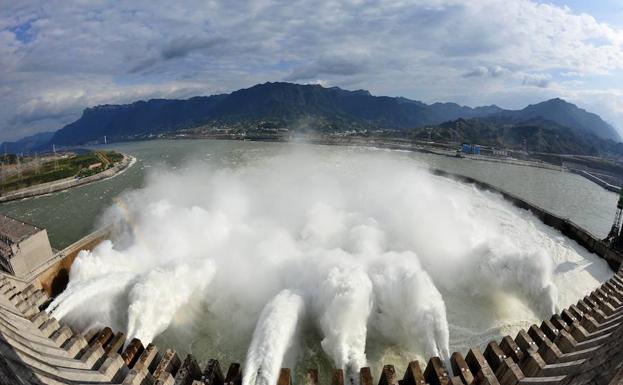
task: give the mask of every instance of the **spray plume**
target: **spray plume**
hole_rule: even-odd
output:
[[[547,316],[558,305],[553,265],[579,256],[533,221],[532,217],[509,206],[498,196],[433,175],[409,159],[344,149],[333,154],[319,151],[271,155],[217,170],[206,164],[192,164],[183,171],[152,173],[144,189],[127,193],[103,216],[106,223],[124,223],[129,230],[112,241],[106,241],[92,251],[80,253],[71,269],[69,288],[48,308],[57,316],[96,320],[104,307],[122,321],[116,327],[147,343],[160,334],[189,322],[190,308],[201,309],[194,318],[211,328],[231,329],[248,344],[244,384],[274,384],[280,364],[295,350],[295,332],[301,324],[312,325],[321,336],[320,346],[336,367],[342,367],[351,378],[368,361],[366,341],[372,331],[382,336],[381,344],[419,354],[449,355],[452,332],[445,302],[466,293],[485,303],[500,293],[516,298],[537,315]],[[483,329],[496,320],[485,319]],[[517,314],[530,320],[533,314]]]
[[[246,374],[243,378],[243,385],[271,385],[276,383],[278,374],[285,354],[291,343],[296,330],[298,320],[304,309],[304,303],[301,297],[287,290],[283,290],[269,302],[265,306],[261,313],[248,351],[245,368]]]

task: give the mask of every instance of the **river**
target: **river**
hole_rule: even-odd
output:
[[[137,158],[137,164],[122,174],[111,179],[57,193],[30,199],[0,204],[0,212],[47,229],[53,247],[61,249],[92,231],[104,209],[112,204],[114,198],[124,191],[143,187],[148,171],[160,168],[171,169],[179,168],[191,160],[198,160],[217,165],[231,165],[267,155],[287,151],[287,145],[280,143],[202,140],[168,140],[164,141],[149,141],[112,144],[105,147],[129,154]],[[435,168],[475,178],[494,185],[556,214],[570,219],[599,237],[606,236],[612,223],[617,196],[584,178],[572,173],[502,163],[454,158],[429,154],[394,151],[395,156],[417,159]],[[368,152],[389,151],[349,147],[348,151]],[[345,149],[322,145],[326,151],[342,151]]]
[[[61,248],[94,229],[104,212],[126,221],[133,235],[127,246],[108,243],[74,262],[71,285],[55,302],[54,315],[81,329],[100,323],[184,353],[193,352],[203,364],[209,358],[242,362],[250,347],[262,363],[265,357],[295,368],[297,379],[306,367],[317,367],[325,377],[333,365],[371,365],[375,376],[383,363],[394,363],[400,373],[410,359],[466,349],[527,327],[588,293],[612,274],[604,262],[524,211],[516,208],[495,194],[427,173],[425,168],[432,167],[480,179],[571,220],[602,237],[608,231],[617,196],[574,174],[522,166],[382,149],[236,141],[181,140],[122,143],[106,147],[137,157],[137,164],[114,178],[51,195],[0,205],[1,212],[47,228],[54,247]]]

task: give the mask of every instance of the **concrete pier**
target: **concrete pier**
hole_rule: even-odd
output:
[[[133,367],[134,363],[137,361],[144,349],[142,344],[139,339],[134,338],[128,345],[121,355],[124,360],[124,363],[129,367]]]
[[[13,290],[13,294],[20,292],[30,300],[20,306],[39,305],[47,301],[48,296],[56,296],[64,290],[68,282],[70,269],[79,252],[83,250],[91,250],[110,235],[111,228],[102,228],[91,233],[60,251],[53,253],[50,247],[46,230],[35,231],[27,238],[19,240],[26,245],[17,244],[21,252],[10,256],[11,263],[0,263],[0,277],[10,278],[10,282],[13,286],[0,289],[4,291]],[[34,226],[9,218],[20,229]],[[8,231],[0,227],[0,238],[6,238]],[[44,292],[35,296],[29,295],[40,289]],[[7,260],[7,255],[0,255],[0,260]],[[5,222],[8,217],[0,215]],[[24,302],[22,297],[16,299]]]

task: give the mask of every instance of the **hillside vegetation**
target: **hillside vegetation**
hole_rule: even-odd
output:
[[[436,126],[425,127],[412,130],[410,136],[417,140],[431,140],[439,142],[461,142],[474,143],[497,148],[508,148],[524,150],[531,152],[562,154],[623,156],[623,144],[609,140],[605,140],[587,132],[578,130],[572,130],[557,123],[540,118],[535,118],[518,122],[506,120],[502,117],[467,119],[462,119],[446,122]]]

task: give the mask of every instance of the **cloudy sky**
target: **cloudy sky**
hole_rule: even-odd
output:
[[[427,102],[450,101],[471,106],[497,104],[506,108],[516,108],[558,96],[601,115],[623,132],[623,0],[556,0],[544,1],[512,0],[381,0],[322,1],[318,0],[192,1],[56,1],[0,0],[0,140],[14,139],[40,131],[55,130],[79,117],[83,108],[97,104],[120,103],[157,97],[178,98],[227,92],[267,81],[290,81],[370,90],[373,94],[409,97]]]

